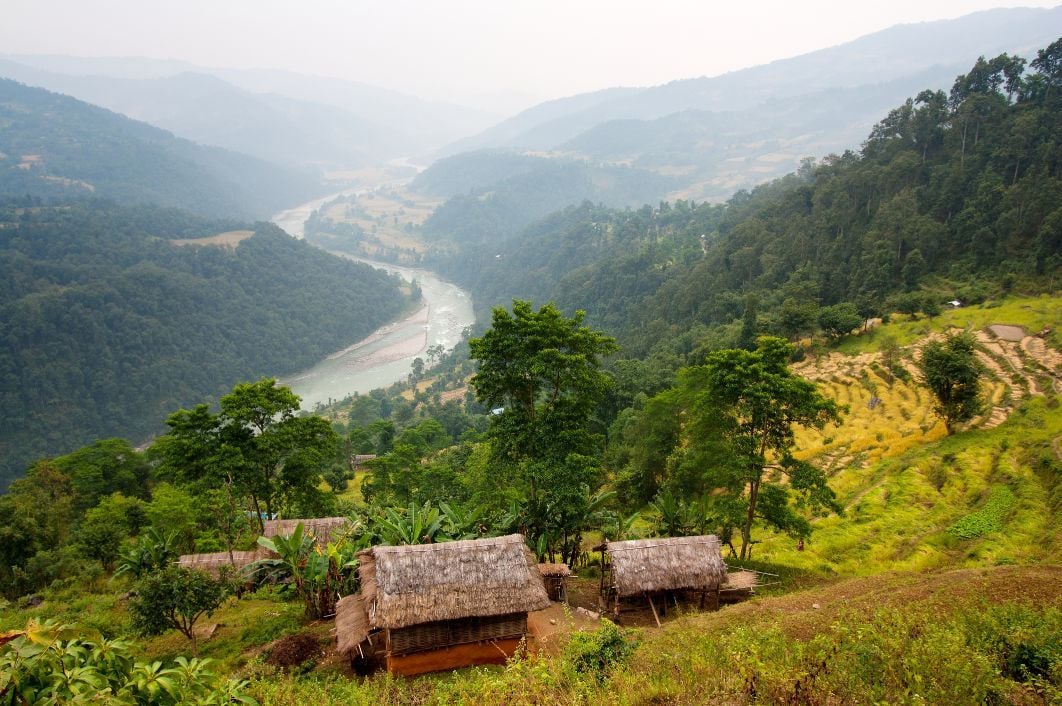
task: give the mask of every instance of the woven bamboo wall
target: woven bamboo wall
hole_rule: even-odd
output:
[[[389,641],[390,653],[394,655],[408,654],[414,652],[483,641],[522,637],[527,632],[527,613],[515,613],[505,615],[462,619],[419,624],[404,628],[390,629]]]

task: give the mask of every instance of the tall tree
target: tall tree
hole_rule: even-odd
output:
[[[931,341],[924,346],[918,363],[923,382],[933,393],[937,400],[935,411],[944,421],[949,434],[953,432],[956,424],[968,421],[981,412],[984,406],[980,393],[980,380],[985,368],[976,355],[976,343],[970,332],[962,332],[937,341]]]
[[[321,471],[334,455],[339,438],[326,420],[316,416],[297,417],[300,399],[289,388],[277,385],[275,379],[265,378],[256,382],[239,384],[220,400],[221,411],[215,415],[204,405],[174,413],[167,421],[170,431],[156,442],[151,451],[161,459],[161,471],[187,480],[204,481],[208,487],[221,487],[248,498],[262,528],[264,516],[271,516],[282,506],[313,504]]]
[[[493,309],[492,326],[480,338],[470,340],[471,357],[479,361],[479,368],[470,383],[480,402],[497,411],[491,418],[490,434],[492,454],[497,462],[515,467],[525,486],[532,525],[529,529],[534,540],[545,531],[548,514],[583,517],[588,494],[582,486],[594,489],[598,484],[595,458],[600,450],[600,441],[590,430],[590,420],[610,381],[600,369],[599,357],[617,351],[614,339],[583,325],[584,313],[578,310],[571,319],[550,303],[535,311],[530,301],[514,300],[511,315],[503,306]]]
[[[822,396],[812,383],[793,374],[787,367],[793,347],[780,338],[761,337],[756,351],[726,350],[710,353],[704,365],[685,369],[680,375],[678,394],[691,421],[677,451],[681,454],[695,453],[702,447],[713,450],[708,456],[716,459],[713,484],[725,493],[721,497],[740,495],[741,504],[728,503],[728,507],[741,507],[744,516],[740,520],[742,544],[740,554],[743,559],[749,556],[754,521],[758,518],[780,529],[802,536],[811,530],[807,522],[794,513],[789,500],[795,494],[797,502],[818,509],[840,510],[821,470],[795,457],[794,425],[818,428],[840,421],[838,405]],[[772,479],[776,476],[785,478],[785,482]]]

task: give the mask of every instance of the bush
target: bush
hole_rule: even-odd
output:
[[[630,631],[623,630],[607,619],[603,619],[599,628],[592,632],[577,632],[572,634],[571,639],[564,651],[564,659],[578,672],[593,675],[599,682],[604,680],[615,667],[625,664],[640,642]]]
[[[148,575],[136,584],[136,597],[130,601],[129,606],[135,628],[143,635],[158,635],[172,629],[178,630],[192,641],[194,652],[196,648],[194,628],[196,622],[204,615],[209,616],[219,607],[228,594],[227,581],[215,579],[203,572],[173,566]]]
[[[0,704],[41,704],[124,703],[163,706],[180,704],[231,703],[255,704],[254,700],[242,693],[247,683],[226,680],[209,669],[210,660],[178,658],[172,666],[165,668],[161,662],[147,663],[133,661],[130,643],[80,636],[75,628],[50,622],[43,624],[30,623],[22,635],[0,648]]]

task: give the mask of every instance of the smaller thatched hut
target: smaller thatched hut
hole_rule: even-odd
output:
[[[718,607],[720,585],[726,580],[727,571],[721,555],[720,542],[714,534],[702,536],[661,538],[607,542],[600,548],[609,560],[601,576],[602,597],[607,607],[610,603],[616,616],[621,611],[621,600],[636,597],[644,597],[652,608],[654,616],[659,620],[653,600],[653,594],[693,593],[699,596],[701,607],[710,598],[713,607]]]
[[[339,652],[353,662],[382,656],[390,672],[411,675],[478,664],[502,663],[516,651],[527,632],[527,613],[550,606],[542,578],[522,535],[516,534],[503,537],[411,546],[378,546],[358,553],[361,593],[341,599],[336,609],[336,633]]]
[[[551,601],[567,601],[566,580],[571,574],[569,567],[563,563],[539,563],[538,569],[543,578],[544,584],[548,595]]]
[[[230,556],[229,552],[202,553],[179,556],[178,565],[183,568],[201,570],[216,578],[220,575],[223,567],[231,567],[233,572],[237,572],[260,558],[261,554],[257,551],[233,551]]]
[[[325,518],[291,519],[281,520],[269,520],[264,522],[263,536],[268,537],[281,536],[290,536],[301,522],[304,527],[304,533],[313,536],[317,546],[323,548],[330,542],[337,541],[349,526],[350,522],[346,517],[328,517]]]

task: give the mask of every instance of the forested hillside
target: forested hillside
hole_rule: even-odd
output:
[[[0,194],[34,195],[49,199],[66,199],[92,196],[108,198],[124,204],[150,203],[165,207],[176,207],[210,217],[262,218],[323,192],[318,175],[275,165],[245,155],[181,140],[165,131],[65,96],[0,78]]]
[[[907,294],[927,287],[936,304],[955,298],[974,303],[1024,280],[1039,280],[1046,288],[1057,287],[1062,245],[1062,78],[1059,67],[1062,42],[1056,42],[1031,64],[1032,74],[1019,78],[1024,61],[1006,55],[978,62],[969,73],[957,78],[951,92],[923,91],[894,110],[874,128],[861,150],[806,163],[798,173],[733,197],[724,208],[684,202],[636,211],[616,211],[585,206],[549,216],[490,254],[471,249],[446,262],[449,272],[493,303],[517,297],[554,298],[563,308],[584,308],[593,320],[618,334],[628,353],[643,354],[658,341],[673,341],[695,328],[699,332],[741,319],[754,298],[760,329],[792,337],[814,326],[818,308],[849,301],[866,317],[881,314],[889,301],[907,296],[906,306],[918,306]],[[730,328],[715,343],[733,343],[738,329]]]
[[[429,194],[449,197],[423,225],[422,232],[425,240],[456,246],[496,245],[513,237],[533,221],[555,211],[587,199],[617,207],[637,205],[660,198],[668,192],[673,184],[671,180],[644,170],[530,156],[500,151],[481,151],[443,159],[418,176],[410,188]]]
[[[99,437],[121,435],[138,441],[158,430],[169,411],[224,391],[238,380],[294,372],[361,338],[402,311],[407,303],[394,279],[380,271],[325,254],[262,222],[253,226],[254,235],[225,245],[174,244],[174,239],[194,239],[240,228],[236,223],[205,220],[183,212],[145,207],[123,208],[99,200],[52,208],[29,200],[7,199],[0,204],[0,399],[5,411],[0,426],[0,485],[5,486],[35,458],[70,450]]]

